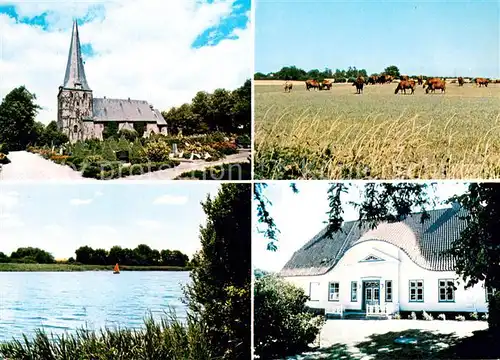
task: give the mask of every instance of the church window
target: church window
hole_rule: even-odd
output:
[[[455,301],[454,297],[455,289],[454,284],[454,280],[452,279],[441,279],[437,282],[439,283],[438,288],[439,286],[439,302],[453,302]]]
[[[410,280],[409,283],[410,298],[409,299],[410,302],[423,302],[423,296],[424,284],[423,280]]]
[[[74,125],[73,129],[74,133],[77,133],[78,131],[78,126],[76,125]]]

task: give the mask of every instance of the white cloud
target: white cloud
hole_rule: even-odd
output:
[[[234,30],[239,40],[223,40],[218,45],[192,49],[191,45],[198,35],[230,14],[234,0],[220,0],[211,4],[180,0],[152,0],[146,1],[124,0],[98,3],[90,2],[65,2],[59,1],[38,3],[28,2],[16,3],[16,9],[21,15],[34,16],[48,11],[50,23],[49,32],[37,27],[19,23],[5,15],[0,16],[0,98],[4,97],[12,88],[23,84],[37,95],[38,103],[43,107],[37,119],[45,123],[57,118],[57,91],[63,80],[69,47],[72,17],[90,16],[93,20],[80,27],[81,44],[91,43],[95,56],[85,59],[86,75],[95,97],[132,98],[146,100],[162,111],[191,100],[198,90],[212,91],[219,87],[236,88],[251,76],[252,51],[251,28]]]
[[[90,205],[88,204],[92,203],[93,199],[72,199],[71,201],[70,199],[70,204],[75,206],[84,205]]]
[[[179,205],[183,205],[187,203],[188,199],[186,196],[182,196],[170,195],[166,194],[155,199],[153,203],[154,204],[158,204]]]
[[[3,229],[12,228],[17,228],[22,227],[25,225],[24,223],[17,214],[4,213],[0,213],[0,229],[5,230]]]
[[[136,224],[142,228],[150,230],[155,230],[159,229],[163,227],[163,225],[161,222],[153,220],[147,220],[143,219],[145,220],[138,220]]]
[[[15,207],[19,204],[19,193],[11,191],[6,193],[0,192],[0,211],[7,210],[9,210]]]

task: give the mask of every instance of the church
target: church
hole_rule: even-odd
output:
[[[81,49],[77,22],[74,20],[69,53],[63,85],[59,87],[58,98],[58,114],[57,123],[60,130],[67,135],[72,143],[90,138],[103,139],[103,132],[107,125],[115,122],[118,126],[118,130],[126,129],[131,130],[138,128],[144,129],[144,137],[156,133],[167,134],[167,124],[160,111],[144,100],[101,98],[93,98],[93,92],[89,86],[85,75],[84,66],[81,54]]]
[[[309,299],[307,305],[311,308],[324,310],[328,314],[347,316],[360,313],[366,316],[391,316],[399,312],[439,312],[443,313],[474,312],[488,312],[488,302],[492,294],[492,289],[487,289],[483,281],[466,290],[463,280],[455,273],[455,260],[445,252],[460,235],[466,224],[464,219],[465,211],[456,204],[451,208],[429,211],[430,218],[422,224],[420,214],[414,214],[402,221],[393,223],[381,223],[373,229],[366,225],[360,227],[358,221],[345,222],[341,231],[329,238],[324,228],[292,256],[280,273],[283,278],[299,287],[303,288]]]

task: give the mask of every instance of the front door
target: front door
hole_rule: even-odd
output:
[[[376,280],[371,280],[369,281],[363,281],[363,296],[362,309],[364,310],[366,309],[366,305],[379,305],[380,303],[380,281]]]

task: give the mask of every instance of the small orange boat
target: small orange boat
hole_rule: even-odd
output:
[[[113,273],[114,274],[119,274],[120,272],[119,266],[117,262],[114,268]]]

